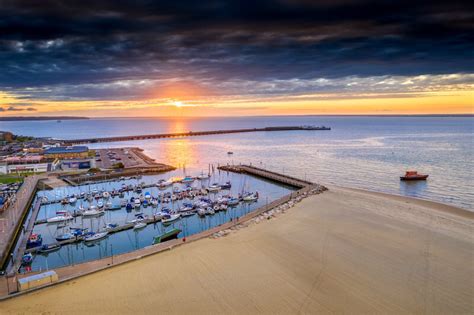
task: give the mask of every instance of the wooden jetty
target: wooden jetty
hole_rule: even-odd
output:
[[[115,227],[116,228],[111,228],[107,230],[108,234],[111,234],[127,230],[132,229],[136,223],[125,223],[125,224]],[[63,245],[81,242],[85,239],[81,236],[77,236],[77,237],[67,240],[66,240],[48,244],[51,245],[58,245],[62,246]],[[141,221],[139,221],[148,224],[153,224],[158,222],[161,221],[161,217],[158,217],[153,215],[153,216],[147,218]],[[40,250],[41,246],[37,247],[31,248],[23,250],[26,253],[34,253]],[[20,264],[21,262],[21,255],[20,257]],[[18,264],[18,268],[15,270],[18,270],[19,266]]]
[[[277,126],[275,127],[254,128],[225,130],[203,131],[193,131],[177,133],[150,134],[146,135],[122,136],[98,138],[89,138],[66,140],[62,140],[63,143],[68,145],[89,143],[110,142],[142,140],[166,138],[175,138],[195,136],[201,136],[223,134],[239,133],[258,132],[288,131],[308,130],[310,131],[331,130],[331,128],[323,126],[319,127],[313,126]]]
[[[147,188],[156,187],[156,186],[155,182],[151,184],[141,184],[133,186],[128,186],[125,188],[121,188],[117,190],[117,191],[125,193],[132,192],[136,192],[134,191],[138,188],[143,190]],[[66,197],[65,198],[55,199],[53,200],[41,201],[41,205],[49,205],[59,203],[61,203]],[[76,196],[77,200],[84,200],[86,196]],[[111,191],[107,191],[112,195],[113,196]],[[98,193],[103,193],[103,190]],[[100,197],[100,199],[105,199],[102,197]],[[93,182],[96,183],[102,183],[100,182]],[[116,210],[114,209],[108,209],[111,210]],[[105,181],[103,182],[107,182],[109,181]]]
[[[226,165],[224,166],[218,166],[218,169],[225,171],[240,173],[243,173],[259,177],[291,186],[298,188],[303,188],[307,186],[314,185],[314,183],[294,177],[282,174],[268,170],[249,165]]]
[[[23,237],[20,240],[14,260],[13,267],[12,265],[13,270],[18,270],[20,267],[23,254],[26,250],[27,244],[28,239],[32,232],[35,224],[35,218],[36,218],[41,207],[41,203],[40,200],[37,200],[34,205],[33,208],[32,213],[28,222],[22,234]]]

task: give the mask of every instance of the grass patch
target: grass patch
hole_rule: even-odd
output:
[[[23,177],[14,175],[0,175],[0,184],[9,184],[23,181]]]

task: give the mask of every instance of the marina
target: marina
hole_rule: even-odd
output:
[[[256,177],[219,167],[217,172],[209,175],[187,176],[178,171],[157,175],[150,175],[113,179],[105,182],[57,188],[49,191],[39,191],[29,219],[27,232],[17,245],[14,263],[9,266],[10,272],[38,272],[122,254],[164,242],[174,238],[185,238],[238,219],[265,205],[290,193],[301,186]],[[28,246],[25,238],[32,236],[35,242],[40,234],[41,242]]]

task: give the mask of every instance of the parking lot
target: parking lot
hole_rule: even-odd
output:
[[[124,168],[145,167],[150,166],[150,160],[147,161],[141,157],[142,153],[139,153],[140,149],[136,148],[112,148],[108,149],[95,149],[96,154],[95,159],[96,167],[103,169],[112,169],[115,165],[119,163],[123,163]]]

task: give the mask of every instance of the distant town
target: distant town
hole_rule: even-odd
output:
[[[90,118],[88,117],[72,116],[12,116],[6,117],[0,117],[0,121],[40,121],[55,120],[59,121],[64,120],[86,120]]]
[[[63,141],[49,138],[39,138],[16,135],[7,131],[0,131],[0,212],[9,205],[9,200],[14,197],[25,177],[36,174],[56,174],[61,184],[69,183],[73,181],[82,182],[103,176],[116,177],[128,174],[161,172],[175,169],[170,166],[157,163],[152,159],[142,153],[142,149],[136,148],[103,149],[93,150],[84,145],[65,145]],[[53,182],[52,186],[57,185],[59,181]]]

